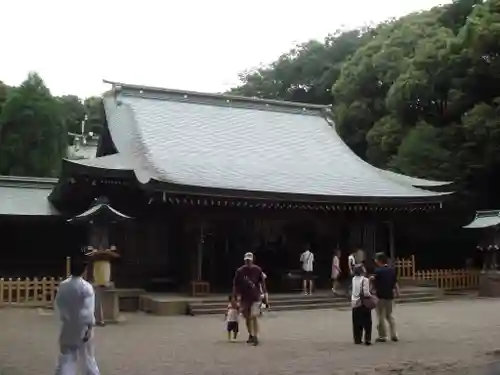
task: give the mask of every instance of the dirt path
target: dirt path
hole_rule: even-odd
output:
[[[96,332],[98,359],[103,375],[228,374],[236,375],[265,374],[309,375],[352,374],[444,374],[448,375],[473,374],[494,374],[493,369],[484,366],[500,359],[500,300],[460,300],[417,305],[397,306],[396,315],[401,339],[399,343],[376,344],[371,347],[354,346],[351,341],[350,311],[327,310],[307,312],[272,313],[262,319],[263,330],[262,345],[254,348],[242,343],[226,343],[222,317],[155,317],[138,314],[127,316],[127,322],[121,325],[98,328]],[[57,324],[54,317],[41,314],[35,310],[3,309],[0,313],[0,375],[52,374],[56,353]]]

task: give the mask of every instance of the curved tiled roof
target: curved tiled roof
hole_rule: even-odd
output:
[[[474,220],[462,228],[471,229],[475,229],[486,228],[496,226],[500,224],[500,210],[489,210],[485,211],[477,211]]]
[[[405,175],[391,171],[377,168],[377,170],[388,178],[393,179],[398,182],[412,185],[418,187],[439,187],[452,184],[452,182],[448,181],[439,181],[417,178]]]
[[[380,170],[363,161],[350,150],[336,133],[333,122],[327,117],[328,107],[233,97],[219,95],[181,92],[176,90],[155,89],[117,84],[112,92],[106,94],[104,100],[110,134],[125,164],[131,166],[141,182],[156,180],[170,184],[237,191],[262,192],[322,197],[343,197],[348,201],[350,197],[373,198],[406,198],[410,200],[432,200],[441,199],[443,194],[429,191],[412,186],[416,179]]]
[[[0,176],[0,215],[42,216],[59,215],[59,213],[52,205],[47,198],[53,188],[57,183],[57,179],[49,178],[23,177],[5,176]]]

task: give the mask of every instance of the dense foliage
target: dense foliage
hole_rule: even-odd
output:
[[[101,97],[91,97],[83,101],[76,96],[72,95],[57,97],[52,96],[42,79],[35,73],[30,73],[27,79],[18,87],[9,87],[0,81],[0,175],[37,176],[45,177],[58,175],[62,159],[66,154],[68,141],[73,137],[68,137],[68,133],[85,134],[94,133],[99,135],[104,123],[104,112]]]
[[[459,190],[478,206],[493,207],[500,205],[500,178],[497,172],[500,163],[500,0],[456,0],[452,3],[386,22],[375,27],[336,32],[321,41],[312,41],[299,45],[267,66],[245,72],[240,77],[242,84],[231,90],[231,94],[323,104],[332,104],[338,132],[357,154],[374,165],[418,177],[456,181]],[[86,118],[84,133],[100,133],[105,120],[101,97],[94,97],[84,100],[72,95],[53,97],[37,74],[31,74],[20,87],[9,87],[0,82],[0,174],[43,176],[57,175],[61,158],[65,155],[68,132],[82,134],[82,121]]]
[[[500,178],[496,171],[500,163],[500,0],[457,0],[452,3],[390,21],[373,28],[338,32],[329,36],[322,42],[312,41],[298,46],[268,66],[248,71],[241,75],[241,85],[231,90],[232,94],[324,104],[332,104],[338,131],[343,138],[356,153],[374,165],[418,177],[443,180],[455,180],[462,193],[474,198],[477,206],[491,206],[500,204]]]

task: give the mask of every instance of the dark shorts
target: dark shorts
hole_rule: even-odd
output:
[[[236,321],[230,321],[232,322],[227,322],[227,332],[233,332],[238,333],[239,331],[239,323]]]
[[[309,281],[312,280],[313,272],[311,271],[303,271],[303,280]]]

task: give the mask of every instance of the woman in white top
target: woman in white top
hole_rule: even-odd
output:
[[[341,252],[339,249],[335,249],[333,258],[332,263],[332,270],[331,274],[332,284],[332,290],[334,294],[337,294],[338,280],[341,271],[340,268],[340,262]]]
[[[355,344],[362,344],[363,340],[363,331],[364,333],[364,341],[365,345],[371,345],[372,321],[371,311],[369,308],[365,307],[362,301],[362,296],[366,297],[370,297],[370,280],[364,276],[366,272],[364,266],[358,264],[354,269],[354,274],[352,282],[352,290],[351,297],[352,313],[353,335]]]

